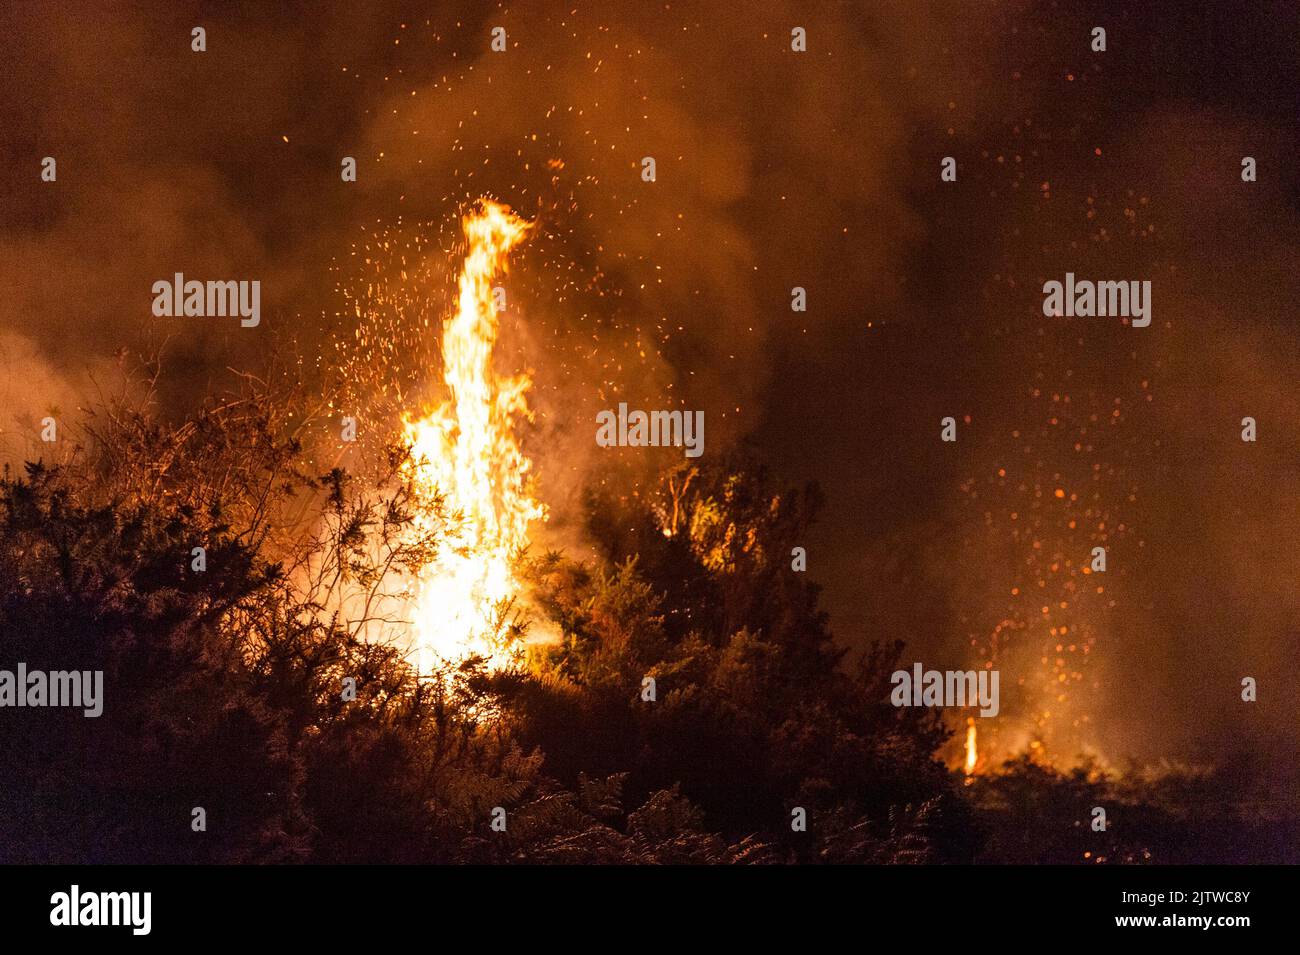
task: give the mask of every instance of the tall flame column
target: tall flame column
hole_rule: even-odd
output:
[[[493,352],[499,329],[492,284],[496,275],[506,270],[509,251],[525,237],[531,225],[498,203],[485,201],[462,221],[468,248],[459,278],[457,310],[444,323],[442,339],[443,379],[449,398],[423,419],[405,421],[406,436],[412,445],[411,467],[418,488],[427,495],[442,494],[446,514],[455,518],[449,538],[417,583],[414,624],[418,667],[427,673],[439,659],[455,662],[475,653],[486,658],[494,669],[508,665],[519,653],[497,634],[496,613],[514,597],[518,587],[513,568],[515,556],[527,544],[529,523],[545,516],[545,508],[528,494],[527,477],[532,465],[521,449],[512,427],[518,416],[528,417],[526,392],[532,381],[526,376],[498,377],[493,369]]]

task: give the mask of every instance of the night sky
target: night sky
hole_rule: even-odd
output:
[[[28,450],[32,420],[88,403],[128,356],[162,354],[162,404],[179,414],[273,351],[297,349],[315,381],[347,377],[372,421],[420,403],[438,358],[436,328],[451,298],[460,211],[480,196],[494,196],[539,225],[516,262],[498,362],[504,373],[531,369],[538,419],[524,439],[554,518],[546,533],[576,549],[575,490],[603,481],[631,495],[680,452],[606,454],[593,443],[595,411],[618,404],[705,410],[707,457],[744,443],[786,481],[817,480],[827,501],[808,559],[842,643],[904,638],[911,658],[942,668],[997,663],[1004,676],[1000,741],[1010,751],[1038,733],[1058,758],[1254,759],[1270,773],[1295,774],[1300,653],[1300,360],[1297,135],[1300,11],[1294,4],[1058,3],[323,3],[242,6],[182,2],[155,5],[14,4],[0,42],[0,453],[11,462]],[[261,279],[263,323],[153,318],[150,285],[179,271],[190,277]],[[1091,280],[1152,282],[1152,325],[1135,329],[1119,318],[1044,317],[1042,284],[1070,273]],[[1080,570],[1098,543],[1109,551],[1104,587]],[[1259,703],[1240,702],[1241,677],[1259,680]],[[958,442],[939,441],[942,417],[958,419]],[[58,158],[57,183],[40,181],[43,156]],[[341,157],[357,158],[357,182],[340,181]],[[957,182],[940,182],[942,157],[957,159]],[[807,289],[808,312],[791,312],[792,287]],[[489,51],[492,27],[507,29],[508,50]],[[1241,441],[1242,417],[1258,420],[1258,442]],[[807,29],[808,52],[790,51],[794,26]],[[641,181],[641,157],[656,157],[657,181]],[[207,52],[190,50],[192,27],[207,29]],[[1257,159],[1258,181],[1242,182],[1242,157]],[[1106,28],[1106,52],[1089,48],[1095,26]]]

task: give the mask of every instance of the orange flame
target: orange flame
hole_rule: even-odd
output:
[[[977,739],[977,733],[974,718],[968,716],[965,744],[965,773],[968,777],[973,774],[978,760]]]
[[[494,374],[492,356],[499,328],[492,286],[493,277],[506,270],[508,252],[525,237],[531,225],[503,205],[486,200],[461,222],[469,246],[458,281],[458,310],[445,320],[442,335],[443,379],[451,397],[420,421],[404,420],[416,486],[426,496],[443,495],[446,515],[454,519],[451,536],[417,582],[414,624],[418,668],[427,673],[438,659],[455,662],[471,655],[482,655],[495,670],[518,659],[519,649],[502,633],[503,616],[519,589],[512,565],[527,541],[529,523],[545,516],[545,507],[530,496],[526,480],[532,464],[523,453],[512,429],[516,415],[529,416],[525,394],[532,381],[525,375],[507,379]]]

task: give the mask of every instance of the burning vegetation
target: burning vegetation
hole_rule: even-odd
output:
[[[1155,780],[1083,766],[1066,772],[1028,755],[994,766],[967,719],[963,757],[944,762],[954,734],[933,711],[890,705],[890,675],[905,657],[902,640],[880,642],[853,661],[834,643],[814,585],[787,562],[820,508],[816,487],[786,488],[747,454],[670,465],[645,495],[589,487],[581,505],[591,556],[527,552],[530,525],[544,516],[514,423],[526,414],[527,378],[498,377],[491,362],[497,327],[492,283],[529,227],[503,207],[487,203],[464,219],[467,243],[455,309],[442,327],[444,400],[395,429],[396,442],[355,471],[317,467],[321,398],[281,370],[236,379],[237,388],[177,423],[162,419],[149,381],[131,384],[92,412],[66,458],[30,464],[0,481],[0,624],[10,656],[32,666],[104,671],[103,717],[20,714],[21,730],[0,737],[11,780],[0,792],[0,844],[5,861],[410,862],[1003,862],[1294,861],[1295,808],[1260,795],[1246,766],[1210,772],[1171,769]],[[1087,822],[1098,804],[1120,823],[1098,833]],[[189,828],[196,805],[210,822],[201,833]],[[201,571],[188,557],[197,546],[207,555]],[[558,636],[529,641],[539,624]]]
[[[1022,4],[762,4],[738,18],[732,4],[567,6],[326,3],[305,27],[297,4],[211,14],[211,52],[143,4],[111,4],[88,44],[82,19],[37,2],[15,16],[0,97],[16,154],[4,197],[6,314],[0,336],[0,664],[0,857],[6,861],[433,862],[1298,862],[1297,667],[1300,410],[1296,302],[1294,44],[1300,9],[1171,18],[1165,5],[1134,5],[1108,51],[1087,48],[1092,12]],[[17,702],[31,676],[94,686],[94,711]],[[301,89],[329,108],[295,109]]]
[[[456,662],[469,655],[483,656],[495,670],[507,665],[519,656],[518,633],[508,622],[519,588],[514,565],[527,547],[529,524],[544,517],[545,508],[530,495],[530,465],[512,428],[516,416],[527,415],[528,376],[507,378],[497,375],[492,359],[498,328],[493,279],[505,270],[509,251],[526,236],[529,225],[501,204],[487,202],[463,219],[467,250],[459,277],[456,310],[444,322],[442,337],[442,381],[450,397],[424,418],[404,421],[405,436],[411,447],[406,467],[420,498],[427,503],[435,498],[453,520],[440,550],[415,583],[414,637],[419,671],[428,672],[440,661]],[[417,530],[426,530],[427,520],[417,515]]]

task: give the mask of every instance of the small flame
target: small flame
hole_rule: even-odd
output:
[[[974,717],[968,717],[965,744],[965,764],[964,769],[965,773],[968,777],[973,774],[978,760],[977,739],[977,733]]]
[[[545,507],[530,496],[526,480],[531,466],[512,430],[516,416],[529,414],[525,394],[532,381],[525,375],[507,379],[494,374],[492,356],[499,328],[492,287],[493,276],[506,270],[508,252],[525,237],[531,225],[503,205],[486,200],[461,222],[469,246],[458,282],[458,310],[444,321],[442,341],[443,380],[451,397],[422,419],[404,421],[416,487],[428,497],[443,495],[446,515],[454,520],[451,536],[418,581],[414,619],[418,668],[427,673],[438,658],[455,662],[473,654],[485,657],[492,669],[504,667],[517,658],[518,650],[502,637],[502,616],[518,592],[513,563],[528,541],[528,524],[545,516]]]

